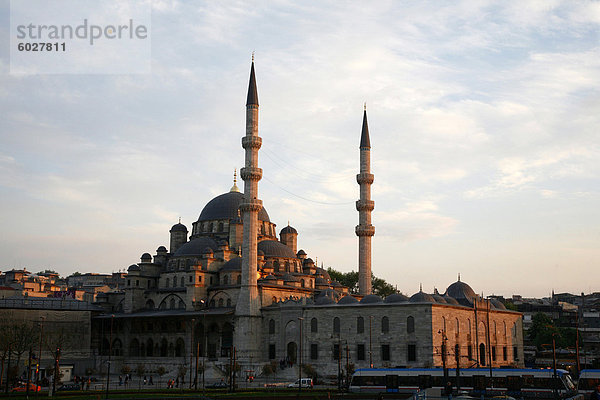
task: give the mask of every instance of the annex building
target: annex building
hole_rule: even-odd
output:
[[[297,243],[298,231],[289,225],[278,231],[258,196],[258,184],[263,175],[257,161],[262,139],[258,134],[258,97],[254,66],[252,62],[246,107],[246,131],[242,139],[245,161],[239,175],[243,181],[243,191],[239,189],[235,177],[232,189],[209,201],[189,228],[180,222],[171,227],[169,247],[161,246],[152,254],[144,253],[139,262],[128,267],[124,289],[97,294],[97,302],[106,312],[93,318],[92,345],[98,369],[110,353],[114,372],[124,363],[132,368],[143,363],[150,372],[162,365],[172,372],[181,365],[192,369],[196,354],[206,361],[207,378],[225,367],[234,348],[241,371],[253,371],[257,376],[264,364],[286,360],[288,365],[309,364],[321,375],[336,374],[340,365],[353,364],[356,368],[394,366],[414,367],[449,366],[523,366],[522,318],[520,313],[507,310],[499,301],[482,299],[460,277],[442,293],[426,294],[422,290],[410,297],[395,293],[383,299],[371,293],[371,240],[375,233],[370,217],[374,207],[370,188],[375,178],[370,170],[370,141],[366,110],[363,117],[357,175],[360,195],[356,205],[360,221],[355,230],[359,248],[359,295],[351,295],[346,287],[332,280],[326,271],[319,267]]]

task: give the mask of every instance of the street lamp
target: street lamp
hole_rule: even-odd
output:
[[[105,398],[108,399],[109,387],[110,377],[111,363],[112,345],[113,323],[115,315],[113,314],[111,315],[110,332],[109,353],[108,357],[107,368],[107,382],[106,393]]]
[[[304,318],[302,317],[298,317],[300,328],[300,334],[299,355],[299,392],[301,392],[302,380],[302,374],[303,352],[303,322]]]
[[[206,314],[206,308],[207,304],[205,300],[201,298],[200,302],[203,306],[203,321],[202,319],[203,330],[202,332],[204,337],[203,344],[203,349],[202,372],[202,381],[203,397],[205,392],[205,363],[207,352],[207,334],[206,336],[207,331],[205,322]],[[199,343],[197,344],[196,359],[196,369],[195,386],[196,391],[197,389],[197,379],[198,371],[197,371],[199,351]]]

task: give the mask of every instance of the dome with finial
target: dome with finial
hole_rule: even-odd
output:
[[[289,225],[289,221],[288,220],[288,225],[285,227],[280,231],[280,235],[285,234],[298,234],[297,230]]]
[[[222,194],[209,201],[203,209],[198,219],[198,222],[220,220],[235,220],[238,216],[238,209],[243,200],[243,193],[231,191],[230,192]],[[258,214],[258,221],[270,222],[269,215],[263,206]]]
[[[473,306],[474,302],[478,297],[474,291],[469,285],[465,283],[460,280],[460,273],[458,276],[458,281],[450,285],[446,290],[445,295],[449,296],[455,299],[462,305],[469,306]]]
[[[179,218],[179,222],[177,224],[173,225],[170,231],[170,233],[177,232],[183,232],[187,233],[188,231],[187,227],[181,223],[181,218]]]
[[[409,302],[414,303],[434,303],[436,302],[434,298],[429,294],[423,292],[422,289],[422,285],[420,285],[420,290],[409,298]]]
[[[233,186],[231,187],[230,192],[240,192],[240,191],[237,185],[237,169],[234,169],[234,173]]]
[[[400,293],[394,293],[385,297],[384,302],[387,303],[397,303],[406,302],[409,300],[408,297]]]

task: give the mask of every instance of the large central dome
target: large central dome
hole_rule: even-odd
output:
[[[203,209],[198,219],[198,222],[216,220],[231,220],[238,217],[238,210],[243,198],[243,194],[235,191],[231,191],[229,192],[218,196],[209,201]],[[258,214],[258,219],[261,221],[270,222],[269,216],[264,206]]]

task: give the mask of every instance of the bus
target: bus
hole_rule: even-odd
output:
[[[460,369],[458,378],[455,369],[447,369],[446,379],[442,368],[385,368],[383,369],[359,369],[353,374],[349,390],[356,393],[367,392],[390,392],[403,393],[409,395],[430,388],[443,390],[451,382],[455,394],[459,392],[475,397],[511,396],[517,398],[530,398],[535,399],[552,398],[556,395],[561,398],[568,398],[577,395],[576,388],[568,372],[561,369],[556,370],[556,378],[552,369],[493,369],[490,377],[490,370],[485,368]]]
[[[600,384],[600,369],[585,369],[580,372],[577,386],[579,393],[584,394],[586,397],[593,392],[596,387]]]

